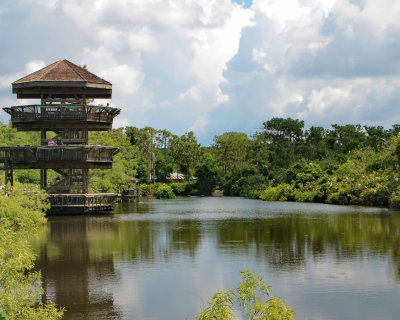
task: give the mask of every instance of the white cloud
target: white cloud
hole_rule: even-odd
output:
[[[193,86],[188,89],[188,90],[181,94],[179,96],[178,100],[186,100],[190,99],[191,100],[198,101],[201,99],[200,96],[200,91],[198,87],[194,86]]]
[[[141,27],[143,28],[135,29],[129,32],[128,38],[128,42],[130,47],[132,51],[139,51],[152,52],[158,50],[158,44],[154,36],[152,31],[147,27]]]
[[[228,63],[238,51],[242,28],[252,25],[252,21],[253,13],[249,10],[241,9],[237,7],[233,7],[231,15],[227,17],[225,21],[220,21],[221,24],[209,28],[199,27],[195,29],[186,30],[186,34],[191,40],[194,54],[193,61],[193,70],[198,79],[204,84],[211,85],[218,85],[224,81],[223,72],[226,68],[227,61]]]
[[[22,5],[11,10],[0,2],[0,18],[8,28],[0,31],[7,34],[2,44],[3,54],[9,61],[0,61],[0,82],[1,102],[13,104],[21,103],[10,94],[10,83],[63,57],[79,64],[87,64],[90,71],[113,83],[113,103],[117,107],[122,106],[121,123],[132,125],[148,125],[182,134],[191,128],[201,135],[200,140],[209,142],[218,130],[243,130],[250,134],[271,116],[299,117],[317,126],[342,121],[379,121],[384,125],[400,120],[395,108],[400,105],[400,63],[398,57],[400,38],[400,2],[393,0],[254,0],[249,10],[228,0],[168,0],[61,0],[41,1],[25,0]],[[35,19],[30,28],[12,27],[15,21],[31,21],[37,12],[43,12],[43,18]],[[10,67],[16,62],[26,65],[15,70]],[[64,23],[54,23],[54,15]],[[47,48],[41,51],[34,48]]]
[[[260,64],[264,62],[267,56],[266,52],[261,48],[253,48],[252,53],[252,60],[256,63]]]
[[[280,30],[284,29],[290,21],[295,20],[311,14],[311,8],[306,6],[301,6],[297,0],[255,0],[254,3],[254,8],[259,12],[265,15],[269,19],[274,22],[279,29]]]
[[[129,125],[129,120],[126,118],[125,118],[118,117],[114,119],[113,124],[113,128],[121,128],[125,127]]]
[[[83,61],[88,61],[88,67],[90,71],[105,79],[113,84],[113,91],[117,94],[124,96],[128,96],[136,93],[140,89],[142,76],[136,66],[138,64],[137,59],[132,59],[131,65],[125,64],[120,64],[111,50],[101,47],[93,51],[92,49],[86,48],[83,53],[82,58]]]
[[[24,70],[17,72],[1,75],[0,76],[0,89],[3,88],[10,88],[12,83],[13,82],[29,74],[39,70],[46,66],[44,62],[41,60],[31,60],[26,63]]]

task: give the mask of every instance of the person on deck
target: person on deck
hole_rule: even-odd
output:
[[[59,146],[64,144],[61,137],[59,136],[57,136],[56,139],[56,144]]]
[[[48,145],[49,146],[55,146],[56,144],[56,143],[53,139],[49,139],[48,142],[47,146]]]

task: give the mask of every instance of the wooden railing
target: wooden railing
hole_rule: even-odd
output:
[[[0,147],[0,162],[23,163],[54,161],[67,162],[112,162],[113,157],[119,150],[118,148],[102,146],[25,146],[23,147]]]
[[[35,105],[15,106],[8,108],[3,108],[7,113],[11,115],[12,122],[22,122],[45,121],[90,121],[97,122],[112,123],[114,117],[120,113],[120,109],[108,107],[85,105],[58,104],[56,105]]]
[[[52,207],[61,206],[65,207],[66,206],[79,206],[92,207],[108,205],[112,205],[117,197],[117,194],[109,193],[100,193],[98,194],[54,194],[50,195],[49,199]]]

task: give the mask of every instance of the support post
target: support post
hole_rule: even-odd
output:
[[[5,184],[8,185],[6,184],[10,183],[12,187],[13,185],[13,169],[11,161],[7,160],[6,159],[5,166]]]
[[[45,189],[47,186],[47,169],[40,169],[40,185],[41,189]]]

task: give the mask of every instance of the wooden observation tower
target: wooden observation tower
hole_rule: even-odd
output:
[[[6,183],[13,183],[13,170],[18,169],[40,169],[40,180],[41,188],[46,190],[50,195],[51,208],[49,214],[83,214],[108,212],[112,211],[116,194],[88,194],[89,174],[89,169],[111,169],[113,157],[119,150],[112,147],[88,145],[88,131],[107,131],[111,130],[114,117],[120,113],[120,109],[87,104],[87,99],[112,98],[112,84],[104,80],[82,68],[66,60],[61,60],[12,83],[12,89],[19,99],[40,99],[42,103],[35,105],[14,106],[2,109],[11,115],[12,127],[20,131],[41,131],[41,146],[26,146],[0,147],[0,162],[4,163],[5,177]],[[60,137],[58,145],[49,145],[48,131],[50,135]],[[53,181],[48,180],[48,170],[54,170],[59,176]]]

